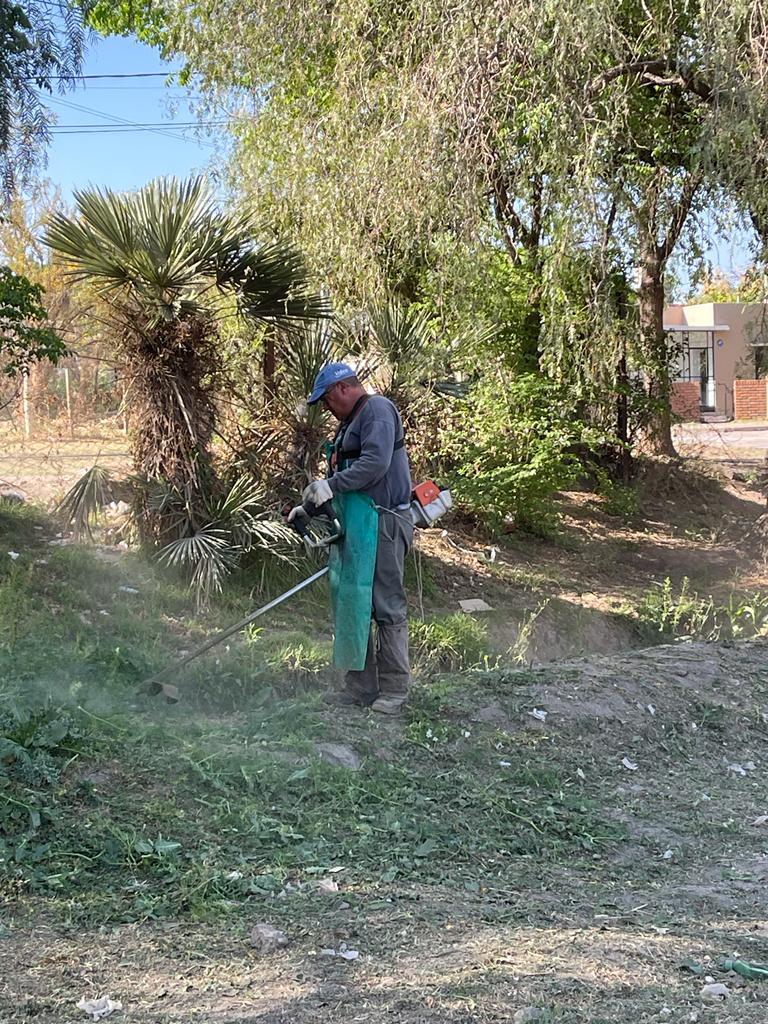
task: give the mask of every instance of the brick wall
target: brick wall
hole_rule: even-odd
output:
[[[734,416],[736,420],[761,419],[768,418],[768,382],[764,380],[744,380],[736,379],[734,383]]]
[[[699,381],[674,381],[672,385],[670,400],[672,414],[684,422],[698,421],[701,415],[700,408],[701,387]]]

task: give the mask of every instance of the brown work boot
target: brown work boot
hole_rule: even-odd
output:
[[[381,694],[371,705],[371,710],[382,714],[391,715],[397,715],[403,710],[407,699],[407,695],[387,695]]]

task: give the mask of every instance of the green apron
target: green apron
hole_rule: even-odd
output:
[[[361,492],[348,492],[334,496],[333,505],[342,527],[343,539],[329,549],[329,577],[331,600],[334,619],[334,637],[333,660],[335,666],[344,670],[362,670],[365,665],[371,624],[373,583],[376,560],[378,533],[378,513],[372,498]]]

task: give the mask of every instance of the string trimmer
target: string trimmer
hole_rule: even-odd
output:
[[[273,609],[327,574],[327,565],[302,581],[209,640],[179,660],[175,661],[142,683],[139,692],[151,695],[163,695],[168,703],[176,703],[180,699],[177,687],[161,681],[169,674],[181,668],[243,629],[258,618]],[[330,501],[317,508],[305,509],[304,514],[298,513],[290,524],[300,536],[308,550],[326,549],[343,538],[341,526]],[[316,517],[322,517],[331,521],[331,534],[318,536],[312,529],[310,520]]]

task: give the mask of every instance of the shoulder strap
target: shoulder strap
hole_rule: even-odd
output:
[[[361,410],[371,396],[368,394],[363,394],[358,400],[344,421],[341,422],[333,438],[332,447],[336,449],[341,447],[345,435],[352,422]]]
[[[359,458],[363,450],[359,449],[342,449],[340,454],[346,459],[354,459]],[[402,449],[405,443],[405,434],[393,444],[393,452]]]
[[[367,393],[358,400],[348,416],[339,427],[333,441],[333,447],[344,460],[351,460],[359,458],[363,452],[360,448],[352,449],[343,448],[344,437],[353,420],[372,396]],[[393,445],[393,452],[402,449],[405,443],[405,432]]]

